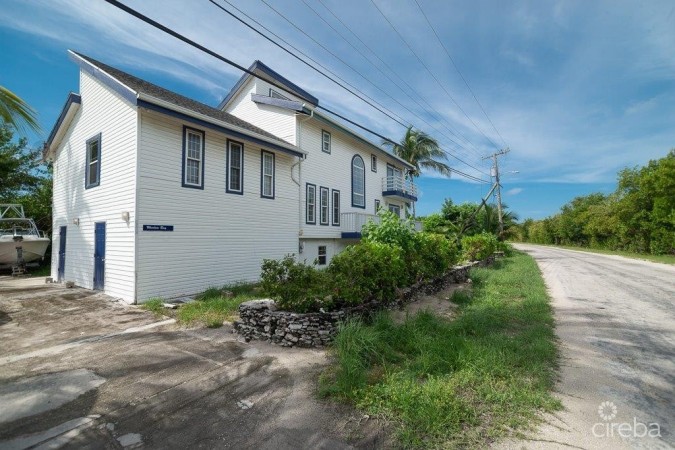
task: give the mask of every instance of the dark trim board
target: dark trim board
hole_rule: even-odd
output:
[[[138,106],[146,109],[164,114],[202,127],[207,128],[226,134],[235,138],[245,140],[270,149],[302,158],[304,158],[304,154],[264,140],[237,131],[224,126],[217,125],[207,121],[192,117],[186,114],[182,113],[139,99]]]
[[[54,126],[52,129],[46,142],[46,144],[48,147],[52,145],[55,136],[62,124],[72,104],[81,104],[81,95],[71,92],[68,97]]]
[[[417,201],[417,197],[414,196],[410,194],[397,190],[387,190],[382,192],[382,196],[386,197],[387,196],[397,196],[405,198],[412,201]]]
[[[341,238],[346,239],[360,239],[362,236],[363,235],[359,232],[342,232],[341,234]]]

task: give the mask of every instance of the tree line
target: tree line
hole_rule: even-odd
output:
[[[562,207],[559,213],[541,220],[527,219],[513,228],[514,237],[519,241],[543,244],[567,245],[612,250],[620,250],[640,253],[663,254],[675,254],[675,149],[672,149],[665,157],[651,161],[643,167],[626,168],[618,173],[617,189],[609,195],[598,193],[577,197]]]

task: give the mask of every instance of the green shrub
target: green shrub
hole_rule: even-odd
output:
[[[413,250],[406,257],[406,266],[409,276],[409,281],[414,282],[422,280],[427,280],[442,276],[458,259],[458,250],[456,245],[442,235],[421,232],[423,233],[415,233]]]
[[[333,305],[329,296],[327,278],[324,272],[313,267],[296,261],[292,255],[288,255],[280,260],[265,259],[262,264],[261,287],[264,293],[272,298],[281,309],[298,312],[305,312],[316,311],[322,308],[329,308]]]
[[[362,229],[362,242],[368,242],[384,244],[395,246],[403,250],[404,253],[408,253],[413,249],[415,241],[415,235],[414,224],[408,220],[402,220],[395,214],[387,210],[381,209],[378,214],[381,223],[369,222]]]
[[[494,253],[498,244],[497,238],[492,234],[484,232],[473,236],[466,236],[462,238],[461,243],[464,258],[470,261],[483,260]]]
[[[359,244],[350,246],[333,258],[327,271],[334,296],[338,299],[350,305],[356,305],[371,300],[385,301],[394,299],[396,288],[405,284],[406,277],[402,250],[392,245],[368,241]]]

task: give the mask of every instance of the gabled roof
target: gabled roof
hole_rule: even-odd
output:
[[[277,86],[281,85],[306,102],[315,107],[319,105],[319,100],[308,92],[275,71],[257,59],[247,70],[254,73],[272,84]],[[218,107],[220,109],[224,109],[229,102],[238,92],[253,76],[245,72],[225,97]],[[285,94],[285,92],[280,93]]]
[[[245,139],[264,145],[273,149],[303,157],[306,153],[280,138],[258,127],[235,116],[151,83],[77,52],[69,51],[73,60],[83,69],[117,92],[132,104],[140,106],[174,116]]]
[[[43,159],[46,159],[49,149],[54,143],[58,133],[62,126],[69,123],[81,103],[81,96],[76,93],[70,92],[60,114],[45,143],[43,150]]]

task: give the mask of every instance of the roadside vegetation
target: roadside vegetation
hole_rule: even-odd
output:
[[[562,207],[560,213],[542,220],[527,219],[515,229],[514,238],[521,241],[542,244],[566,245],[601,250],[625,251],[630,253],[675,256],[675,148],[663,158],[651,161],[644,167],[627,168],[618,173],[618,188],[610,195],[599,193],[578,197]]]
[[[405,447],[478,447],[533,424],[540,412],[557,410],[562,406],[550,393],[554,380],[557,358],[552,313],[542,278],[533,259],[525,254],[518,253],[513,256],[496,262],[494,268],[472,269],[473,290],[469,295],[459,290],[451,299],[460,306],[458,315],[452,322],[425,311],[396,324],[387,312],[380,313],[371,322],[353,321],[344,324],[334,343],[335,364],[321,378],[321,394],[351,402],[366,412],[386,419],[394,425],[401,445]]]
[[[194,301],[181,305],[175,310],[164,307],[165,300],[161,298],[151,299],[142,304],[141,308],[159,315],[174,317],[180,324],[188,326],[202,324],[210,328],[217,328],[222,326],[224,321],[233,321],[238,315],[238,309],[240,304],[251,299],[260,298],[257,284],[245,283],[237,283],[219,288],[211,287],[196,297]]]

